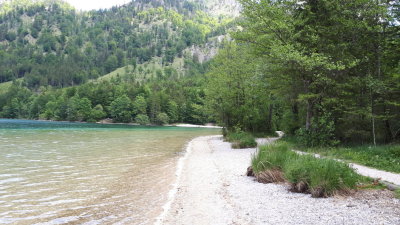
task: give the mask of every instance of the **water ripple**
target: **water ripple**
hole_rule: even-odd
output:
[[[161,209],[174,175],[176,152],[180,151],[188,140],[195,136],[206,134],[211,134],[209,130],[205,131],[187,132],[183,129],[169,128],[151,128],[151,132],[145,129],[99,129],[86,130],[72,129],[22,129],[8,130],[0,128],[0,224],[133,224],[150,223]],[[162,129],[173,129],[167,132]]]

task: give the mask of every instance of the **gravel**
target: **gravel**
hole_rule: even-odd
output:
[[[251,155],[255,153],[257,149],[231,149],[230,144],[222,141],[221,136],[210,136],[193,139],[190,145],[191,150],[187,154],[182,171],[179,175],[179,181],[176,187],[176,194],[171,202],[171,207],[163,214],[165,214],[158,222],[162,224],[236,224],[244,225],[249,224],[378,224],[400,224],[400,200],[394,198],[392,192],[385,190],[377,190],[359,191],[350,197],[334,197],[322,199],[313,199],[310,195],[287,192],[287,184],[263,184],[255,182],[253,178],[245,176],[246,169],[250,165]]]

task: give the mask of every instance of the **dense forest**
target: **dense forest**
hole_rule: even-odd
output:
[[[216,58],[210,74],[210,82],[208,90],[208,100],[216,110],[214,115],[229,128],[254,131],[261,130],[282,130],[289,134],[295,134],[308,146],[327,145],[334,145],[340,142],[347,143],[386,143],[400,140],[400,14],[398,1],[347,0],[269,1],[239,0],[243,8],[239,25],[242,29],[234,34],[235,42],[228,43]]]
[[[151,0],[134,1],[123,6],[109,9],[85,12],[78,12],[68,4],[61,1],[39,1],[19,0],[6,2],[1,5],[0,18],[0,104],[1,117],[81,121],[96,121],[106,118],[112,118],[116,122],[131,122],[136,120],[142,124],[177,122],[203,123],[209,120],[203,109],[204,81],[200,76],[204,73],[207,66],[206,59],[211,57],[221,38],[234,23],[229,11],[213,16],[205,11],[216,8],[215,3],[210,9],[205,1],[179,1],[175,0],[161,1]]]
[[[400,140],[400,16],[398,1],[359,0],[309,0],[305,1],[285,0],[239,0],[241,11],[239,16],[237,6],[230,1],[212,0],[187,1],[169,0],[146,0],[134,1],[123,6],[104,10],[78,12],[63,1],[37,1],[21,0],[3,3],[0,8],[0,117],[96,122],[109,117],[115,122],[134,122],[142,124],[162,124],[178,122],[198,123],[217,122],[231,131],[266,132],[281,130],[290,135],[295,135],[305,144],[311,146],[345,143],[388,143]]]

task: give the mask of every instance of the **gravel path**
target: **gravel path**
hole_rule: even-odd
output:
[[[181,173],[179,174],[175,197],[171,200],[171,204],[158,222],[162,224],[169,224],[173,225],[186,224],[200,225],[207,224],[238,224],[242,225],[251,224],[372,224],[400,224],[400,200],[394,199],[391,192],[378,190],[370,191],[360,191],[352,197],[335,197],[323,199],[314,199],[309,195],[292,193],[287,191],[287,187],[283,184],[261,184],[256,182],[251,178],[244,175],[247,168],[250,163],[251,155],[255,153],[256,149],[246,149],[234,150],[230,148],[230,144],[222,141],[221,135],[195,138],[190,144]]]

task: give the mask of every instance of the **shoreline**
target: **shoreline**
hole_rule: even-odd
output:
[[[155,225],[162,225],[167,215],[171,209],[171,206],[175,199],[178,191],[179,187],[178,187],[181,181],[181,177],[184,169],[185,164],[192,151],[192,145],[195,140],[200,138],[207,137],[214,137],[212,136],[202,136],[194,138],[188,142],[184,148],[183,154],[177,161],[176,170],[174,175],[175,177],[175,181],[170,185],[172,186],[168,193],[167,201],[162,207],[162,212],[158,215],[154,224]]]
[[[288,192],[286,184],[263,184],[256,182],[250,177],[244,176],[252,156],[256,152],[256,148],[242,149],[232,149],[229,143],[222,141],[221,134],[217,136],[203,136],[192,139],[187,146],[185,154],[179,159],[176,174],[176,178],[168,195],[168,200],[163,207],[163,211],[157,218],[155,224],[172,224],[176,225],[193,224],[316,224],[400,224],[400,200],[393,198],[393,193],[386,190],[362,190],[351,196],[345,197],[337,196],[324,199],[313,199],[310,195]]]
[[[0,118],[2,120],[13,120],[30,121],[45,122],[66,123],[87,124],[111,125],[125,125],[132,126],[153,127],[172,127],[193,128],[204,128],[217,129],[221,129],[224,127],[214,125],[212,124],[198,125],[194,124],[176,123],[172,124],[158,125],[154,124],[142,125],[135,123],[114,123],[110,120],[105,119],[97,122],[76,121],[62,121],[54,120],[34,119],[18,119],[4,118]]]

